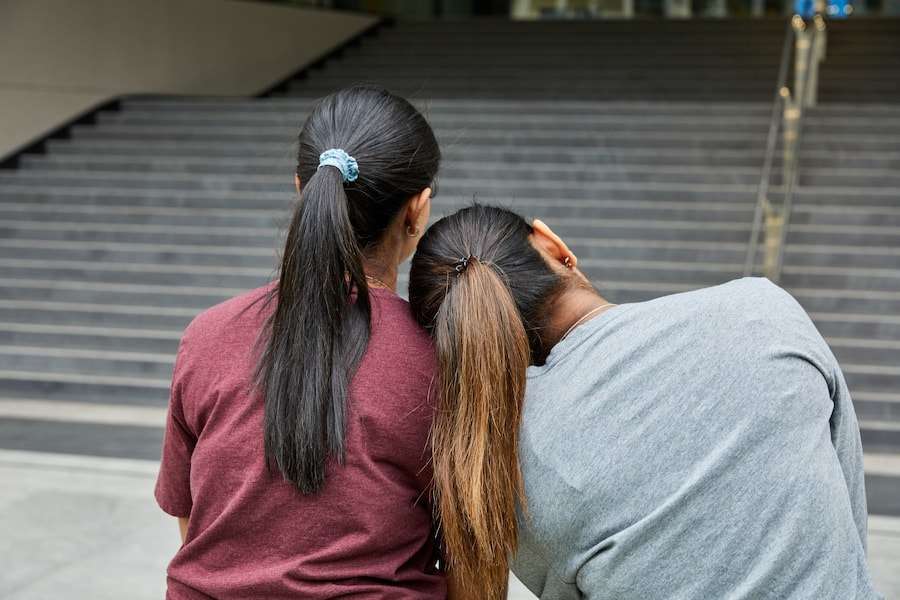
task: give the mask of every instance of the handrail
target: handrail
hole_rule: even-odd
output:
[[[794,15],[787,27],[768,132],[766,148],[757,191],[757,198],[744,266],[744,276],[753,275],[758,249],[760,231],[765,220],[764,274],[776,283],[780,279],[783,263],[784,248],[792,207],[793,195],[798,177],[799,152],[806,109],[815,104],[819,61],[823,60],[825,48],[825,21],[818,13],[814,19],[814,29],[809,33],[805,32],[806,24],[800,15]],[[772,168],[777,147],[779,124],[783,127],[782,199],[780,209],[775,207],[769,198],[769,188]],[[791,93],[787,85],[788,66],[795,44],[798,55],[795,59],[795,99],[791,99]],[[802,48],[803,56],[798,56]]]
[[[778,77],[775,94],[772,104],[772,108],[766,146],[761,174],[757,190],[757,199],[748,248],[745,259],[744,272],[745,277],[752,275],[756,259],[757,248],[763,213],[768,202],[768,190],[772,165],[776,148],[778,131],[783,110],[781,105],[783,94],[786,89],[788,68],[793,46],[793,18],[787,25],[782,50]]]

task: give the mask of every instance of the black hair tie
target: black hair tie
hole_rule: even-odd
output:
[[[454,264],[454,269],[459,277],[467,268],[471,260],[475,260],[475,257],[471,255],[460,259]]]

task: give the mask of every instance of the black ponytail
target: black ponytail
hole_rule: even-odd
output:
[[[301,182],[301,195],[287,234],[277,285],[269,298],[277,303],[264,332],[265,344],[257,370],[257,383],[262,387],[265,403],[265,448],[268,463],[304,493],[316,493],[324,484],[328,457],[344,460],[348,386],[368,344],[371,307],[363,263],[366,255],[378,245],[388,227],[410,198],[432,184],[440,159],[437,142],[426,120],[406,101],[378,87],[352,87],[322,100],[307,120],[299,136],[297,175]],[[329,165],[319,168],[319,154],[333,148],[342,149],[355,158],[360,169],[357,180],[345,182],[339,169]]]

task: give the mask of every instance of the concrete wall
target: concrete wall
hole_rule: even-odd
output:
[[[373,23],[373,16],[295,8],[233,0],[0,0],[0,157],[52,129],[73,116],[117,95],[141,93],[252,95],[344,42]]]

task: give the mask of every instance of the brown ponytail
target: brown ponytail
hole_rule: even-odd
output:
[[[516,508],[525,506],[523,478],[518,463],[518,442],[527,366],[542,363],[547,353],[542,338],[548,305],[565,284],[530,243],[531,226],[514,212],[496,207],[475,205],[438,220],[426,233],[417,248],[410,273],[409,299],[415,318],[434,338],[438,358],[440,402],[432,433],[436,501],[451,574],[466,598],[503,600],[510,556],[515,553],[518,539]]]
[[[524,503],[523,481],[518,462],[518,432],[525,386],[525,375],[530,357],[528,338],[509,289],[493,266],[473,260],[451,285],[434,323],[434,338],[439,359],[440,407],[433,427],[433,449],[436,491],[444,540],[450,552],[450,566],[467,592],[479,598],[501,599],[505,591],[509,556],[517,547],[517,504]]]

